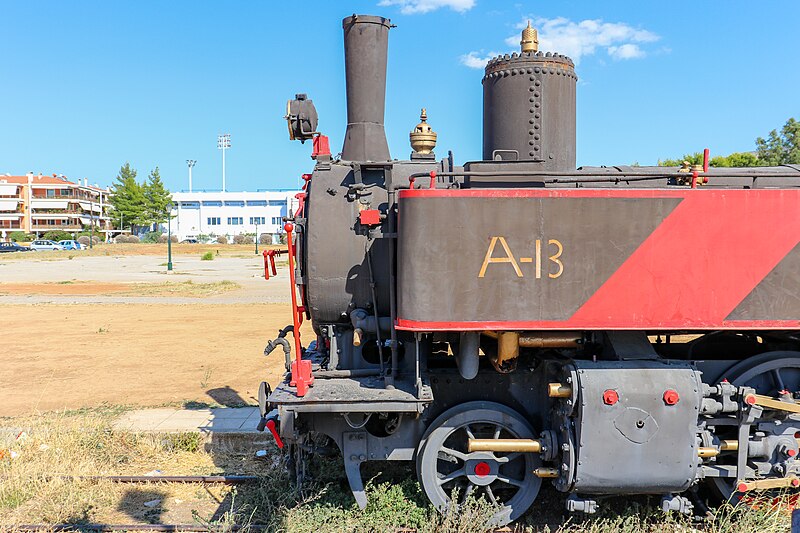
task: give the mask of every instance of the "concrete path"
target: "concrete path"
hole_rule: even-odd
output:
[[[258,433],[256,427],[260,419],[259,409],[255,407],[246,407],[242,408],[219,408],[190,410],[165,408],[137,410],[126,413],[115,422],[114,427],[119,430],[137,432],[194,432],[198,431],[204,433]]]

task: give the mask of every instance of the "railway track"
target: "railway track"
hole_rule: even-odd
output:
[[[0,530],[25,531],[37,532],[41,531],[64,532],[103,532],[126,531],[181,532],[199,532],[214,531],[218,529],[228,531],[266,531],[268,526],[261,524],[227,524],[217,527],[213,524],[206,525],[200,524],[139,524],[66,523],[62,524],[38,524],[0,525]],[[106,481],[124,484],[155,483],[170,483],[212,485],[220,484],[231,485],[239,485],[258,482],[259,476],[243,475],[192,476],[152,475],[124,476],[52,476],[48,479],[73,480]]]

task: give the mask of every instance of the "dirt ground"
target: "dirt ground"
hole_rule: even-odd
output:
[[[268,282],[263,279],[263,260],[249,248],[220,246],[220,254],[211,261],[200,261],[197,246],[176,246],[187,254],[176,257],[174,272],[167,274],[160,253],[166,245],[96,246],[94,254],[72,256],[34,253],[14,254],[15,259],[0,258],[0,416],[15,416],[47,411],[109,405],[156,406],[191,402],[224,405],[255,404],[259,382],[266,380],[274,384],[283,373],[282,353],[275,352],[265,359],[262,348],[291,320],[287,267],[279,265],[279,274]],[[97,250],[115,250],[111,256]],[[310,336],[310,328],[305,327],[303,335]]]
[[[262,348],[275,332],[291,320],[290,306],[284,304],[214,305],[104,304],[70,305],[3,305],[2,320],[4,331],[23,333],[4,335],[1,350],[3,354],[0,372],[0,416],[20,415],[40,411],[98,406],[102,404],[148,406],[188,401],[221,404],[256,403],[258,384],[265,379],[273,383],[280,378],[283,366],[282,354],[275,352],[265,359]]]

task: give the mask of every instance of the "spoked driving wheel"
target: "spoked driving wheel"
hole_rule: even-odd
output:
[[[506,524],[520,517],[532,504],[539,492],[541,480],[532,473],[541,464],[538,455],[529,453],[467,452],[467,443],[470,438],[491,439],[534,438],[533,430],[521,415],[506,406],[491,402],[469,402],[446,411],[432,423],[422,440],[417,451],[417,473],[421,484],[431,502],[441,511],[446,510],[457,496],[457,503],[462,503],[469,495],[482,496],[501,508],[493,517],[491,525],[497,526]]]
[[[751,387],[759,394],[775,398],[787,393],[798,399],[800,395],[800,352],[788,351],[776,351],[765,353],[746,359],[735,365],[725,373],[724,377],[734,385]],[[766,411],[761,421],[767,422],[778,420],[784,433],[795,434],[800,431],[800,415],[788,415],[780,411]],[[742,494],[735,489],[735,480],[731,478],[711,478],[714,488],[724,500],[740,501]],[[777,462],[783,459],[795,460],[791,458],[781,458],[779,453],[765,459],[773,463],[773,470],[779,469]],[[780,473],[774,471],[773,475],[780,477]],[[729,438],[736,438],[733,433]],[[732,456],[731,461],[736,461]]]

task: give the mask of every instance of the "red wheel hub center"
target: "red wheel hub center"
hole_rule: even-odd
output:
[[[474,468],[475,475],[482,477],[489,475],[491,470],[490,465],[486,462],[483,461],[476,464]]]

